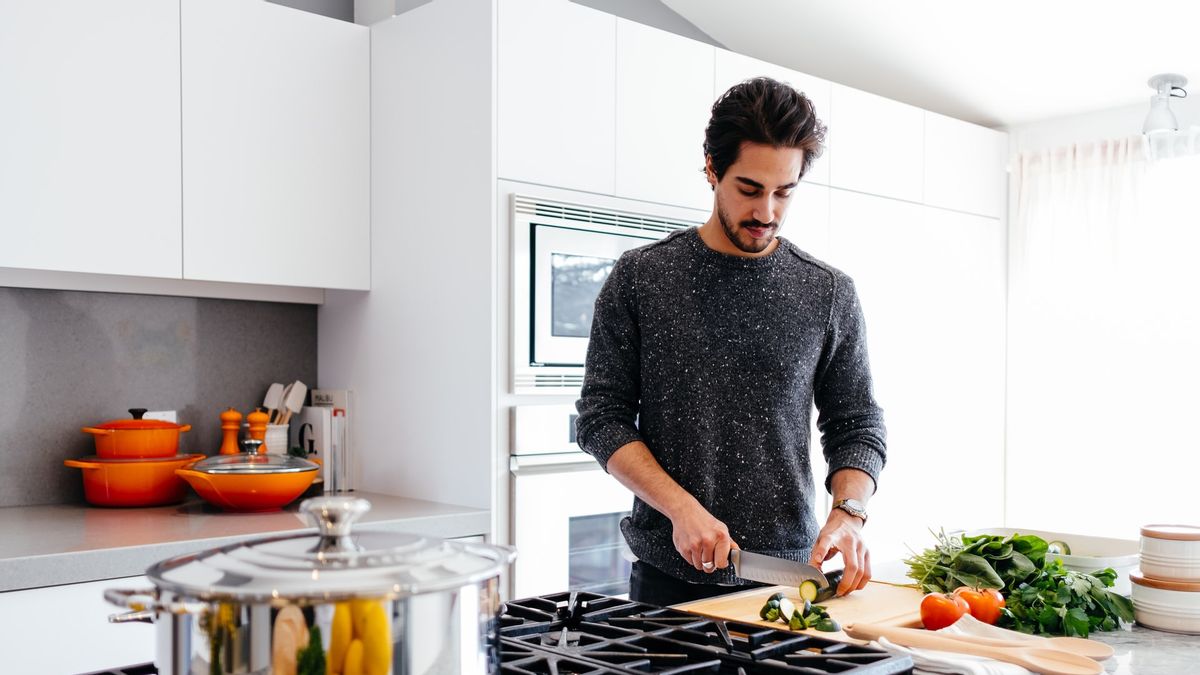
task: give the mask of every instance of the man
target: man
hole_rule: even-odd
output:
[[[850,278],[777,236],[797,183],[821,151],[825,131],[807,97],[788,86],[765,77],[737,84],[715,102],[705,135],[705,172],[714,192],[714,210],[706,223],[621,255],[596,301],[577,425],[579,445],[636,495],[631,516],[622,522],[623,532],[636,558],[631,576],[631,599],[664,606],[733,591],[747,582],[735,576],[727,558],[734,547],[819,565],[837,552],[843,555],[845,572],[838,594],[862,588],[870,577],[870,557],[861,535],[867,502],[886,457],[882,413],[873,398],[861,309]],[[818,533],[809,453],[810,412],[815,401],[829,471],[824,482],[837,504]]]

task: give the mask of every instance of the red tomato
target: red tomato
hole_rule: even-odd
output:
[[[960,587],[954,590],[953,595],[962,599],[967,603],[971,615],[978,620],[988,624],[995,624],[1001,615],[1001,610],[1005,605],[1005,600],[998,590],[989,588],[979,589],[973,589],[966,587]]]
[[[969,611],[969,606],[962,598],[937,592],[933,592],[926,595],[923,599],[920,606],[921,619],[926,629],[937,630],[952,624]]]

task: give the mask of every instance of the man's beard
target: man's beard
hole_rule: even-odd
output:
[[[740,250],[747,253],[760,253],[766,249],[774,239],[774,236],[762,239],[756,239],[740,228],[749,227],[770,227],[773,233],[777,231],[778,223],[761,223],[755,220],[742,221],[739,225],[739,229],[735,230],[731,222],[718,200],[717,210],[718,218],[724,232],[731,243]]]

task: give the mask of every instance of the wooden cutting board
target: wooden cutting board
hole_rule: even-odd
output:
[[[843,626],[861,622],[898,626],[921,627],[919,605],[923,595],[920,591],[912,588],[872,581],[863,589],[844,597],[834,598],[821,603],[833,618]],[[767,622],[759,618],[759,611],[771,595],[781,591],[795,603],[800,604],[798,588],[789,586],[774,586],[754,589],[678,605],[677,609],[722,619],[762,625],[787,631],[787,626],[779,621]],[[811,628],[800,632],[847,642],[862,642],[846,636],[844,632],[822,632]]]

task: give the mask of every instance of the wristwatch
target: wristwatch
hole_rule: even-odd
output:
[[[865,505],[861,502],[857,500],[848,498],[844,498],[839,500],[833,504],[833,508],[840,509],[853,516],[862,519],[864,526],[867,521],[867,513],[865,509]]]

